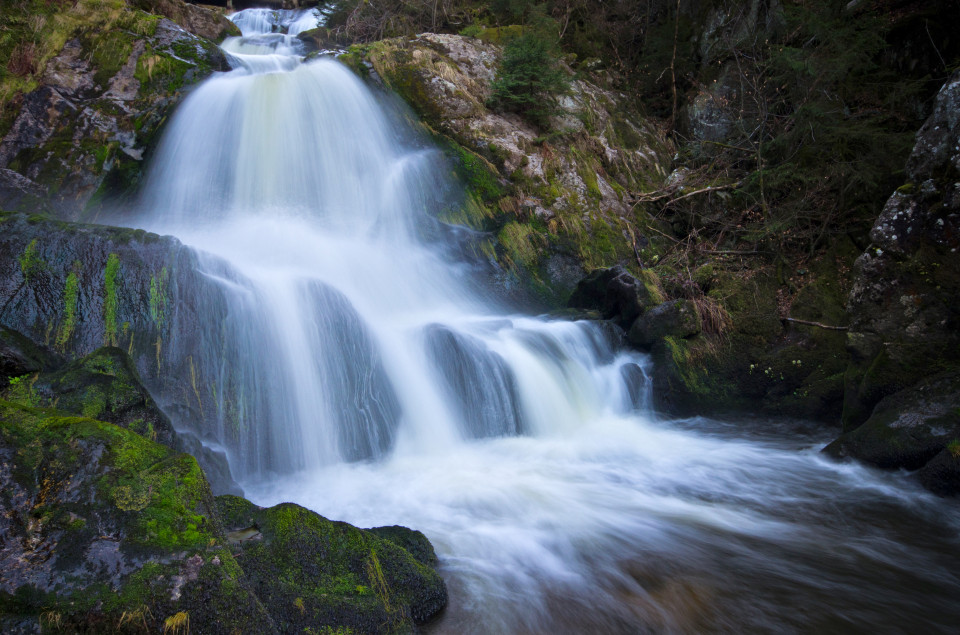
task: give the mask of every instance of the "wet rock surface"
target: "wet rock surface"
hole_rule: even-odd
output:
[[[917,142],[906,167],[910,181],[891,196],[869,234],[873,244],[856,261],[856,281],[849,297],[851,332],[849,344],[857,360],[849,375],[843,425],[848,430],[863,422],[880,399],[937,372],[960,364],[960,305],[955,301],[960,288],[960,117],[960,74],[955,74],[938,94],[933,113],[917,135]]]
[[[956,300],[960,285],[960,77],[956,72],[938,93],[933,112],[917,134],[917,142],[907,163],[908,182],[890,197],[870,233],[871,244],[856,262],[854,285],[847,300],[851,322],[846,344],[852,360],[847,372],[843,416],[844,435],[828,448],[829,453],[855,457],[885,468],[919,469],[923,484],[940,493],[956,493],[956,456],[945,448],[956,433],[956,408],[960,386],[955,379],[960,362],[960,306]]]
[[[633,275],[623,267],[619,266],[593,271],[579,282],[568,303],[569,308],[578,309],[597,310],[606,319],[612,320],[624,329],[629,329],[637,318],[653,307],[663,302],[663,295],[657,286],[656,276],[648,277],[642,280]]]

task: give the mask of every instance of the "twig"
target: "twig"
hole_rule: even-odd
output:
[[[787,317],[782,317],[782,321],[817,327],[830,330],[843,331],[848,331],[850,327],[844,326],[838,326],[826,325],[820,322],[810,321]]]
[[[668,204],[699,194],[722,190],[734,189],[740,185],[740,182],[730,184],[717,186],[710,186],[697,190],[692,191],[670,200]],[[633,206],[642,202],[654,202],[668,198],[675,193],[676,190],[669,190],[652,196],[639,194]]]

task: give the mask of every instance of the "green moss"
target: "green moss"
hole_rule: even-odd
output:
[[[361,77],[365,78],[369,76],[369,68],[363,63],[369,49],[370,45],[359,45],[355,44],[350,46],[345,53],[340,54],[337,59],[348,67]]]
[[[109,80],[115,76],[127,61],[133,51],[133,36],[121,30],[112,29],[96,34],[83,42],[85,53],[90,59],[95,70],[94,81],[103,88],[107,87]]]
[[[498,201],[504,194],[504,188],[500,185],[499,173],[486,159],[466,148],[454,142],[449,142],[448,147],[454,155],[456,159],[455,167],[457,175],[464,181],[471,192],[476,193],[483,202],[489,204]]]
[[[158,276],[151,276],[149,295],[149,311],[151,319],[158,328],[162,328],[166,320],[166,311],[168,302],[167,287],[169,276],[167,268],[163,267]]]
[[[373,65],[375,70],[396,93],[430,126],[437,130],[442,126],[444,114],[440,106],[430,94],[428,89],[429,75],[420,67],[424,62],[414,60],[412,52],[405,43],[397,40],[389,40],[374,43],[365,49],[366,57]]]
[[[120,268],[120,260],[116,253],[109,253],[104,272],[104,325],[105,329],[104,344],[115,346],[117,342],[117,307],[117,278]]]
[[[621,116],[615,116],[611,118],[610,124],[615,134],[615,140],[624,148],[628,150],[635,150],[641,147],[643,143],[643,139],[627,121]]]
[[[185,82],[185,76],[194,66],[163,51],[148,50],[139,57],[134,77],[141,83],[141,90],[146,92],[153,91],[165,91],[174,92],[182,88]]]
[[[78,277],[76,271],[77,267],[75,263],[74,269],[68,275],[65,283],[63,296],[64,300],[63,316],[56,339],[56,346],[62,350],[65,347],[73,333],[76,325],[79,293],[79,288]]]
[[[691,349],[693,345],[685,339],[672,336],[663,337],[662,344],[665,352],[666,358],[671,364],[669,371],[673,377],[681,382],[683,392],[699,397],[714,396],[715,388],[709,384],[709,375],[706,369],[698,362]]]
[[[513,265],[529,269],[535,267],[540,255],[537,237],[532,228],[528,225],[515,222],[509,222],[502,228],[497,237],[500,244],[504,249],[507,257]]]
[[[19,259],[20,268],[26,284],[30,284],[39,274],[46,270],[47,264],[45,260],[39,256],[38,250],[37,239],[33,239],[25,248]]]
[[[39,397],[34,390],[34,384],[38,377],[36,374],[17,377],[11,377],[9,381],[9,386],[4,392],[5,398],[11,401],[30,407],[37,407],[40,401]]]

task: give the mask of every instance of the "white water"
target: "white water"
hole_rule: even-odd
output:
[[[659,421],[650,410],[647,358],[617,349],[615,340],[597,326],[510,315],[485,296],[469,263],[456,258],[456,234],[435,221],[432,214],[457,198],[441,156],[407,131],[354,75],[332,59],[301,64],[299,44],[279,27],[274,11],[250,10],[233,16],[245,35],[223,43],[236,70],[205,81],[183,104],[166,132],[144,193],[145,226],[173,235],[204,253],[204,271],[229,298],[226,314],[197,303],[198,320],[215,321],[216,344],[196,354],[202,383],[215,385],[214,441],[227,447],[235,474],[252,500],[265,505],[289,500],[360,526],[402,524],[423,530],[437,548],[452,595],[445,617],[435,628],[441,632],[846,631],[870,625],[890,631],[940,628],[957,618],[957,511],[917,491],[902,478],[826,461],[815,451],[820,440],[794,431],[755,437],[710,421]],[[283,12],[278,21],[297,31],[310,19]]]

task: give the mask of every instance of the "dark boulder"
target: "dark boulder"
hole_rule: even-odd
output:
[[[62,365],[64,361],[62,357],[50,349],[34,342],[20,333],[0,325],[0,387],[7,385],[10,379],[33,373],[53,369]]]
[[[438,558],[432,545],[422,532],[401,526],[384,526],[365,530],[384,540],[391,542],[404,549],[420,563],[435,568],[438,564]]]
[[[669,301],[652,308],[636,319],[630,328],[627,338],[630,343],[638,347],[648,348],[661,339],[668,336],[683,338],[691,337],[700,333],[702,328],[701,319],[693,302],[681,299]]]
[[[958,493],[960,482],[960,463],[957,459],[960,454],[960,373],[950,372],[927,379],[912,387],[885,398],[878,403],[869,419],[855,430],[845,433],[824,449],[826,453],[839,457],[852,457],[885,469],[920,470],[921,481],[929,488],[940,493]]]
[[[639,278],[634,276],[622,266],[618,265],[611,268],[595,270],[580,281],[568,302],[569,308],[593,310],[599,311],[604,319],[612,320],[625,329],[629,329],[634,320],[648,309],[663,302],[663,296],[654,276]]]

